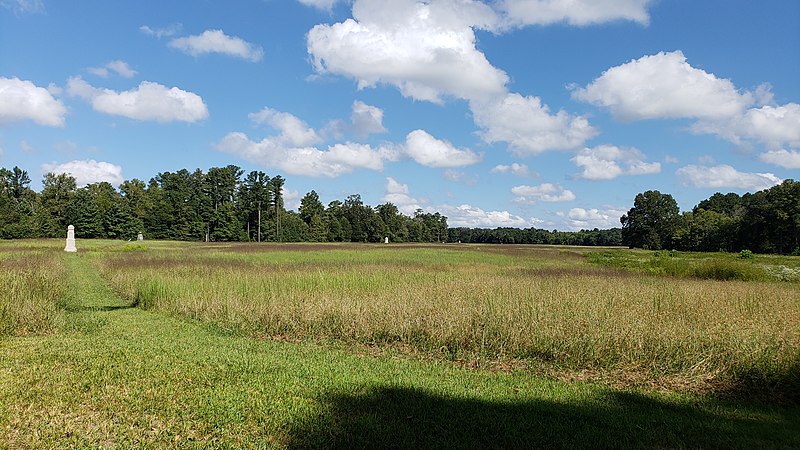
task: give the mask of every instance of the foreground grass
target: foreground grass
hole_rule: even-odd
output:
[[[578,378],[602,379],[616,385],[643,385],[700,392],[711,391],[749,397],[757,396],[796,401],[800,393],[800,282],[728,281],[667,277],[593,265],[577,250],[529,246],[256,246],[248,245],[184,246],[179,253],[152,243],[149,250],[98,255],[96,261],[116,293],[140,307],[196,319],[260,336],[335,341],[363,345],[390,346],[478,365],[487,360]]]
[[[440,448],[467,447],[490,448],[603,448],[636,447],[788,448],[800,447],[800,412],[795,408],[723,401],[709,397],[631,390],[622,391],[588,383],[567,383],[533,377],[524,372],[499,373],[461,369],[448,362],[413,359],[393,351],[365,354],[370,348],[308,342],[293,343],[259,340],[198,322],[131,307],[113,293],[90,264],[97,254],[62,255],[72,277],[66,291],[70,306],[60,333],[0,339],[0,448],[168,447],[187,448],[341,448],[364,447]]]
[[[22,245],[1,245],[0,250],[0,336],[11,335],[37,334],[51,332],[56,328],[61,320],[61,309],[66,306],[64,302],[64,269],[61,259],[57,257],[54,249]]]

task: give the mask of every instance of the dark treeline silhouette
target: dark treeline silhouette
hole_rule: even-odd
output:
[[[450,242],[475,243],[516,244],[541,244],[564,245],[601,246],[622,246],[622,233],[620,228],[615,228],[604,230],[595,229],[591,230],[583,230],[575,232],[550,231],[542,229],[532,228],[523,229],[503,227],[494,229],[468,228],[449,228],[448,233]]]
[[[800,253],[800,183],[788,180],[770,189],[744,195],[716,193],[689,212],[680,213],[676,201],[669,195],[654,191],[637,194],[632,209],[621,218],[622,228],[583,230],[575,232],[551,231],[533,228],[448,228],[447,216],[418,210],[410,217],[388,202],[374,207],[364,204],[358,193],[323,205],[313,189],[303,197],[298,211],[286,211],[282,192],[285,179],[279,175],[272,177],[260,171],[245,172],[235,165],[202,170],[159,173],[146,183],[138,179],[126,180],[117,189],[108,182],[99,182],[78,188],[74,177],[67,174],[44,174],[41,193],[31,190],[29,174],[18,167],[11,169],[0,168],[0,239],[62,237],[68,224],[75,225],[77,238],[134,239],[140,231],[148,239],[227,241],[308,242],[382,242],[386,236],[393,242],[442,242],[611,246],[622,245],[650,249],[672,249],[694,251],[737,251],[745,249],[761,253]]]
[[[742,195],[717,193],[702,201],[690,211],[681,213],[673,197],[656,191],[647,191],[636,196],[633,207],[621,218],[623,244],[633,247],[649,249],[672,249],[690,251],[735,251],[748,250],[758,253],[800,254],[800,182],[785,180],[780,184],[768,189]]]
[[[75,226],[77,238],[91,238],[134,239],[140,231],[148,239],[231,241],[247,241],[382,242],[386,236],[393,242],[439,242],[447,239],[447,218],[438,213],[427,213],[418,209],[412,217],[402,214],[394,204],[386,203],[373,207],[365,205],[358,194],[351,195],[342,201],[336,200],[324,206],[313,189],[302,198],[298,212],[285,210],[283,195],[284,178],[255,171],[245,174],[238,166],[230,165],[222,168],[214,167],[204,173],[201,169],[159,173],[146,183],[138,179],[126,180],[117,189],[108,182],[99,182],[78,188],[74,177],[66,174],[45,174],[39,194],[29,187],[31,181],[26,171],[19,168],[0,169],[0,239],[62,237],[69,223]]]

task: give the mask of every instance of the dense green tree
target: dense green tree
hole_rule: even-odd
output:
[[[68,208],[67,213],[68,222],[75,226],[75,236],[79,238],[94,238],[105,237],[104,234],[102,216],[95,197],[89,188],[85,187],[76,190],[71,203]]]
[[[272,193],[269,188],[270,182],[270,177],[263,172],[259,171],[250,171],[241,184],[239,190],[239,199],[237,204],[243,221],[245,230],[249,240],[259,242],[264,238],[262,227],[267,216],[269,207],[272,203]]]
[[[48,173],[44,175],[42,183],[43,187],[40,196],[41,205],[47,217],[45,222],[41,225],[44,237],[62,237],[66,232],[67,226],[69,225],[67,215],[77,188],[75,178],[68,174],[60,174]]]
[[[299,208],[299,212],[301,219],[309,225],[314,217],[321,217],[324,212],[324,205],[322,204],[316,191],[312,190],[305,195],[301,200]]]
[[[671,195],[663,194],[658,191],[647,191],[637,195],[634,200],[634,206],[621,218],[623,243],[631,248],[635,247],[656,250],[670,247],[678,223],[679,211],[677,203]]]
[[[272,209],[274,212],[275,238],[278,242],[282,242],[281,217],[284,212],[283,191],[283,187],[285,183],[285,179],[279,175],[271,178],[269,185],[269,189],[271,193],[272,203]]]

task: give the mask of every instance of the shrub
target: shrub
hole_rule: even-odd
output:
[[[742,259],[753,259],[754,257],[754,255],[752,251],[745,249],[740,251],[739,258]]]

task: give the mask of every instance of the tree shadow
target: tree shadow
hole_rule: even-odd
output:
[[[800,414],[798,410],[704,402],[692,405],[667,402],[636,394],[610,391],[563,403],[550,401],[490,402],[471,399],[442,397],[416,389],[396,387],[372,388],[361,393],[328,395],[320,399],[323,409],[312,417],[305,417],[290,426],[288,448],[617,448],[665,448],[681,447],[704,448],[756,448],[767,447],[800,448]]]
[[[121,310],[132,309],[138,307],[135,305],[116,305],[94,306],[72,305],[68,305],[64,307],[64,310],[71,313],[94,312],[109,312]]]

